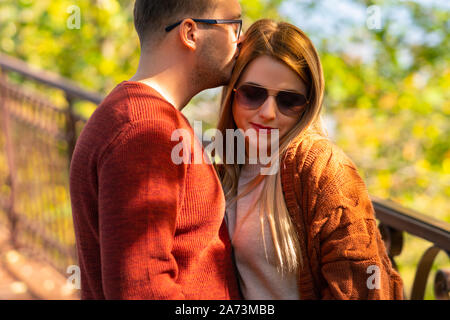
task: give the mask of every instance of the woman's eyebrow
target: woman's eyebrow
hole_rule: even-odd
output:
[[[257,86],[266,88],[270,88],[266,86],[261,84],[250,81],[247,81],[241,84],[248,84]],[[285,91],[292,92],[300,94],[305,94],[295,89],[288,89],[282,88],[284,89],[275,89],[281,91]],[[272,88],[270,89],[274,89],[276,88]]]
[[[244,82],[243,84],[247,84],[254,85],[262,87],[264,87],[264,85],[250,81],[246,81],[248,82]]]

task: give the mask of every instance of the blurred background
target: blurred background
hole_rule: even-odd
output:
[[[426,272],[419,268],[422,255],[427,252],[425,261],[431,268],[424,299],[436,299],[434,280],[438,271],[445,275],[443,282],[448,281],[449,258],[445,250],[425,251],[434,245],[448,250],[450,214],[450,79],[449,57],[450,2],[439,0],[382,0],[378,1],[344,0],[241,0],[244,16],[244,31],[256,20],[264,17],[288,21],[298,26],[310,36],[320,53],[326,80],[326,94],[324,116],[331,137],[356,163],[371,195],[402,207],[396,214],[405,226],[406,230],[391,224],[383,229],[390,238],[390,252],[404,281],[406,296],[410,298],[416,271]],[[78,134],[100,100],[120,82],[131,78],[138,64],[139,45],[132,17],[134,1],[110,0],[39,0],[0,0],[0,169],[0,225],[4,239],[0,248],[5,274],[0,273],[0,296],[10,289],[23,297],[27,290],[36,297],[39,290],[19,279],[3,284],[1,279],[27,274],[13,269],[12,264],[21,265],[20,259],[32,259],[29,265],[42,261],[51,265],[64,280],[74,274],[66,268],[76,264],[75,247],[68,186],[68,170],[70,155]],[[218,116],[220,88],[202,92],[183,111],[190,121],[203,120],[203,131],[214,127]],[[415,232],[406,232],[407,218],[416,224]],[[57,291],[58,285],[47,282],[47,286]]]

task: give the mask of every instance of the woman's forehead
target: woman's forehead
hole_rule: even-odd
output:
[[[281,61],[269,56],[265,55],[258,57],[249,63],[245,69],[240,79],[239,83],[251,82],[259,85],[276,89],[293,91],[306,92],[306,88],[305,85],[297,73],[294,72],[291,68]]]

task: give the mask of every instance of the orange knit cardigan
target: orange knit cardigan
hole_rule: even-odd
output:
[[[291,145],[281,162],[281,175],[282,187],[288,209],[296,227],[299,237],[303,263],[298,272],[300,299],[403,299],[403,283],[398,273],[392,266],[376,223],[374,210],[367,189],[354,164],[341,150],[328,139],[312,133],[296,139]]]

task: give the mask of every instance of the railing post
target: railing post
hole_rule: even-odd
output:
[[[378,226],[386,247],[387,252],[392,264],[397,271],[398,269],[396,263],[394,259],[395,257],[401,254],[403,247],[403,234],[402,232],[391,227],[381,222]]]
[[[74,100],[70,95],[66,93],[67,108],[66,113],[66,139],[68,147],[68,166],[70,172],[70,166],[73,153],[75,148],[77,136],[76,138],[76,120],[74,116]]]
[[[446,268],[437,271],[435,276],[434,287],[435,298],[439,300],[450,300],[450,268]]]
[[[423,300],[424,298],[426,286],[429,274],[433,263],[437,255],[441,249],[433,245],[425,251],[419,262],[416,272],[412,289],[411,296],[411,300]]]
[[[2,115],[0,124],[4,133],[5,141],[5,149],[7,161],[8,175],[6,183],[10,189],[10,195],[6,210],[7,217],[9,222],[10,240],[12,246],[17,248],[17,233],[18,217],[16,213],[15,206],[16,180],[16,174],[13,150],[13,144],[11,140],[10,119],[9,111],[6,104],[7,98],[7,91],[4,85],[6,85],[6,78],[0,68],[0,81],[4,84],[0,86],[0,94],[2,98],[0,101],[0,112]]]

